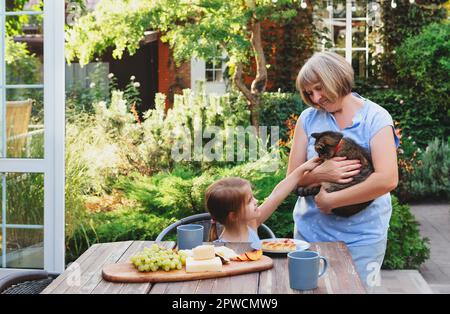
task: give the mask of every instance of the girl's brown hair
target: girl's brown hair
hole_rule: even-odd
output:
[[[231,177],[216,181],[207,188],[205,198],[205,206],[211,215],[212,221],[209,236],[209,242],[218,239],[216,221],[225,226],[229,218],[229,214],[232,212],[238,213],[245,204],[246,198],[248,191],[245,187],[251,187],[251,184],[247,180],[235,177]]]

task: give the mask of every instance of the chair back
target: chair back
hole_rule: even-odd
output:
[[[161,232],[157,237],[155,241],[163,241],[166,236],[172,235],[176,235],[176,229],[179,225],[192,224],[201,224],[204,228],[203,241],[208,243],[209,239],[209,233],[211,226],[211,217],[209,213],[201,213],[184,218],[170,225]],[[276,236],[270,228],[263,223],[258,229],[258,234],[261,239],[266,238],[275,238]],[[218,235],[222,234],[223,227],[220,223],[216,222]]]
[[[32,103],[31,99],[20,101],[6,101],[6,119],[7,141],[7,157],[21,157],[27,140],[27,136],[31,115]]]

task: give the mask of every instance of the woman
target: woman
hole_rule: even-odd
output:
[[[317,155],[314,149],[315,140],[311,137],[312,133],[330,130],[337,131],[352,139],[367,150],[371,156],[375,172],[364,181],[341,191],[328,193],[322,188],[315,197],[306,197],[302,207],[297,205],[303,203],[298,201],[294,213],[295,230],[293,237],[311,242],[344,241],[348,247],[361,279],[367,287],[373,287],[376,283],[386,250],[387,234],[392,208],[389,192],[397,186],[398,175],[396,149],[398,142],[391,117],[385,109],[351,91],[354,76],[352,67],[343,57],[331,52],[315,53],[301,69],[297,78],[296,85],[304,102],[311,107],[303,111],[296,125],[288,166],[288,174],[302,164]],[[359,161],[337,157],[323,163],[310,172],[304,174],[299,182],[300,186],[318,185],[322,182],[332,182],[345,183],[351,181],[353,176],[359,172]],[[333,208],[370,201],[375,200],[366,209],[348,218],[339,217],[330,212]]]

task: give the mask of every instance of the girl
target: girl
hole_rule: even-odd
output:
[[[257,205],[257,201],[253,195],[251,184],[246,180],[234,177],[219,180],[209,186],[206,192],[206,208],[211,213],[212,221],[209,237],[209,241],[232,242],[254,242],[259,240],[256,230],[263,222],[269,218],[279,205],[293,190],[297,185],[300,178],[306,171],[310,171],[316,167],[319,163],[319,158],[314,158],[298,167],[288,176],[278,184],[264,203],[260,206]],[[220,222],[225,227],[222,233],[218,238],[217,231],[216,221]]]

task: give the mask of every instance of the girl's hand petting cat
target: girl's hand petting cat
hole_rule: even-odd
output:
[[[300,166],[301,167],[302,167],[304,171],[310,171],[314,169],[321,164],[322,161],[321,160],[319,157],[313,157],[313,158],[307,161]]]
[[[346,160],[346,157],[335,157],[331,159],[326,160],[320,165],[315,168],[312,173],[318,176],[318,180],[321,182],[331,182],[344,184],[350,182],[354,179],[352,177],[360,172],[361,165],[360,160]]]
[[[322,186],[319,192],[315,197],[314,199],[317,207],[320,209],[321,213],[326,214],[331,214],[334,207],[333,206],[333,202],[331,194],[333,194],[326,191],[323,186]]]

